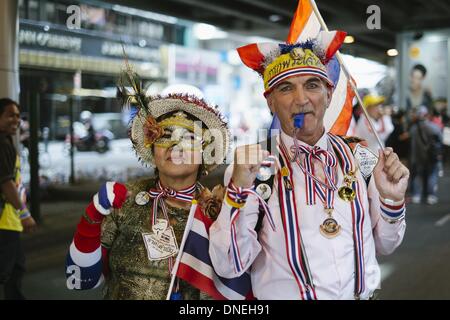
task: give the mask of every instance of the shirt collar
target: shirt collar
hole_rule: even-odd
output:
[[[325,130],[324,129],[324,133],[314,146],[311,146],[306,143],[302,141],[297,139],[299,145],[307,146],[308,147],[312,147],[317,146],[324,150],[328,150],[327,135]],[[281,131],[281,138],[285,145],[288,151],[289,150],[292,148],[290,147],[294,145],[294,138],[288,135],[282,130]]]

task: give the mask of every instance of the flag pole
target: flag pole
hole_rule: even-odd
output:
[[[174,283],[179,266],[183,252],[184,252],[184,248],[188,235],[192,227],[193,222],[197,205],[197,200],[193,199],[189,215],[186,224],[182,240],[180,245],[178,254],[173,268],[171,274],[172,272],[171,280],[168,292],[166,298],[166,300],[170,300],[170,297],[173,289]]]
[[[359,94],[357,90],[356,85],[353,80],[341,56],[339,50],[336,54],[336,58],[342,67],[348,78],[351,86],[354,92],[358,102],[359,103],[368,122],[373,134],[374,134],[381,149],[384,150],[384,147],[378,134],[374,127],[373,123],[370,118]],[[313,10],[317,17],[321,26],[325,31],[329,31],[329,30],[325,22],[320,13],[315,0],[309,0],[312,6]]]

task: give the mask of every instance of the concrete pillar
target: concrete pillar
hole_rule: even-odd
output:
[[[18,7],[18,0],[2,0],[0,3],[0,97],[8,97],[14,100],[18,101],[20,88],[19,83],[19,55],[18,32],[19,28]]]

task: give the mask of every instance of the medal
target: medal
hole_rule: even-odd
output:
[[[168,221],[165,219],[157,219],[155,224],[153,225],[152,226],[152,230],[154,234],[158,237],[167,229],[168,225]]]
[[[142,206],[147,204],[150,200],[150,195],[149,193],[145,191],[142,191],[138,193],[135,198],[135,203],[138,205]]]
[[[327,208],[325,210],[328,215],[328,218],[326,218],[320,227],[320,231],[323,236],[330,239],[335,237],[340,233],[341,227],[333,217],[332,219],[332,213],[333,209]]]
[[[268,184],[262,183],[257,186],[256,191],[261,197],[264,200],[266,200],[270,198],[272,192],[271,188]]]
[[[147,251],[148,259],[151,261],[157,261],[169,258],[175,256],[178,252],[178,245],[176,240],[174,231],[172,227],[167,227],[163,232],[158,235],[155,233],[142,233],[143,238],[145,246]]]
[[[339,197],[343,200],[349,202],[353,201],[355,199],[356,195],[355,191],[350,187],[348,186],[343,186],[339,188],[338,193]]]
[[[283,167],[282,169],[281,167],[281,174],[284,178],[285,177],[289,176],[289,169],[287,167]]]
[[[345,186],[339,187],[338,193],[339,197],[343,200],[349,202],[353,201],[355,199],[356,195],[355,191],[351,188],[351,184],[355,181],[356,181],[355,174],[351,171],[350,171],[344,176],[344,180]]]
[[[257,179],[261,181],[265,181],[269,180],[272,175],[273,175],[271,167],[269,167],[261,166],[256,176]]]

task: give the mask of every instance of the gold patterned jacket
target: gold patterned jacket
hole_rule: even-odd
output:
[[[164,300],[167,294],[171,279],[169,274],[168,259],[157,261],[150,261],[147,256],[146,248],[143,240],[142,233],[151,233],[151,212],[153,203],[152,199],[145,205],[136,205],[135,200],[135,195],[141,191],[147,191],[155,186],[155,179],[146,179],[127,184],[127,188],[131,193],[121,209],[114,210],[110,215],[105,218],[102,224],[101,240],[102,246],[108,249],[109,270],[103,292],[105,299],[141,299]],[[220,186],[213,190],[214,194],[222,193],[216,197],[212,198],[212,193],[206,188],[201,187],[201,191],[197,192],[196,197],[200,206],[213,219],[219,212],[224,188]],[[179,246],[183,235],[189,213],[187,209],[174,208],[167,204],[170,222],[174,230],[177,242]],[[180,279],[179,288],[184,300],[208,299],[207,296]]]

